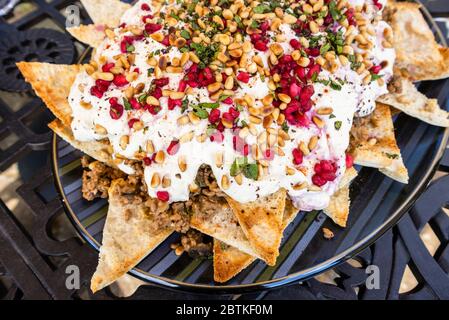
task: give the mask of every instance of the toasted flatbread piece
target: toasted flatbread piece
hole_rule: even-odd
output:
[[[61,65],[36,62],[20,62],[16,64],[24,77],[26,81],[30,83],[37,95],[43,100],[45,104],[57,118],[61,120],[66,126],[70,126],[72,119],[72,111],[68,102],[68,98],[71,87],[81,67],[80,65]]]
[[[403,181],[408,180],[408,176],[407,171],[401,160],[400,148],[397,145],[394,133],[394,128],[391,114],[390,107],[382,103],[378,103],[373,113],[366,117],[354,119],[354,123],[351,132],[351,147],[350,151],[353,155],[354,159],[354,163],[364,166],[378,168],[394,168],[393,163],[397,159],[396,166],[400,166],[400,170],[404,176],[399,180]]]
[[[154,225],[158,223],[153,221],[150,214],[146,212],[147,208],[142,204],[133,204],[131,200],[129,204],[121,204],[120,186],[124,183],[124,179],[118,179],[112,182],[109,192],[109,207],[103,233],[103,243],[100,249],[99,259],[99,263],[91,281],[91,290],[95,292],[110,284],[125,274],[135,266],[146,256],[171,234],[173,230],[168,228],[164,229],[155,229]]]
[[[118,27],[120,23],[121,18],[127,9],[131,8],[131,5],[123,2],[119,0],[81,0],[82,5],[83,5],[93,22],[97,25],[104,25],[113,28]]]
[[[247,267],[254,261],[256,260],[256,257],[247,254],[232,246],[230,246],[214,238],[214,281],[222,283],[231,279]],[[296,216],[299,210],[292,205],[291,201],[287,200],[283,217],[283,231]]]
[[[330,200],[329,204],[327,208],[322,211],[327,215],[338,225],[342,227],[346,227],[347,220],[349,215],[350,204],[349,191],[349,186],[345,186],[334,193]]]
[[[352,181],[358,174],[356,170],[352,167],[347,169],[344,174],[339,186],[339,190],[335,193],[333,195],[330,200],[329,205],[323,212],[327,215],[338,225],[342,227],[346,227],[347,220],[349,215],[350,200],[349,195],[349,186]]]
[[[440,79],[449,77],[449,49],[441,46],[437,43],[433,34],[428,24],[421,13],[419,4],[410,2],[398,2],[390,1],[387,6],[386,12],[386,16],[393,30],[394,36],[394,46],[397,55],[395,67],[406,73],[413,81],[430,80]]]
[[[252,247],[236,218],[233,211],[226,201],[222,201],[214,202],[209,199],[203,198],[193,203],[193,213],[191,217],[190,225],[199,231],[238,249],[243,252],[256,257],[263,259]]]
[[[391,106],[413,117],[421,120],[432,125],[444,127],[449,127],[449,112],[440,108],[436,99],[430,99],[418,91],[414,84],[409,80],[402,78],[395,78],[393,83],[395,87],[393,92],[389,93],[378,98],[378,101]]]
[[[80,25],[76,27],[70,27],[66,30],[77,40],[94,48],[96,48],[100,46],[105,37],[104,26],[100,25],[88,24],[90,25]]]
[[[400,154],[398,158],[393,160],[392,164],[387,167],[383,168],[379,168],[379,171],[392,179],[402,183],[407,184],[409,180],[408,171],[404,164],[403,160],[401,155]]]
[[[93,158],[112,167],[117,167],[108,151],[106,151],[110,148],[109,142],[105,140],[101,141],[94,141],[84,142],[78,141],[74,139],[72,131],[69,126],[65,126],[58,118],[48,125],[56,134],[70,144],[75,148],[83,152]]]
[[[226,282],[234,277],[247,267],[254,261],[258,259],[253,256],[243,252],[236,248],[218,240],[214,238],[213,255],[214,277],[214,281],[221,283]]]
[[[256,201],[243,204],[236,201],[229,197],[226,198],[246,236],[254,249],[263,259],[269,265],[274,265],[279,254],[279,247],[282,236],[282,219],[285,207],[286,199],[286,189],[281,189],[273,194],[259,199]]]

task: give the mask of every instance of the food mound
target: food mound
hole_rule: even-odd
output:
[[[83,158],[83,195],[85,199],[109,198],[109,206],[98,268],[92,280],[93,291],[103,288],[131,269],[174,231],[182,233],[180,243],[172,245],[178,255],[185,251],[196,257],[214,254],[214,277],[217,282],[228,281],[257,258],[275,266],[284,229],[299,211],[324,210],[339,226],[345,226],[349,211],[349,183],[358,175],[352,163],[375,168],[394,179],[407,184],[408,175],[395,139],[390,106],[434,125],[448,126],[447,113],[439,108],[436,100],[428,99],[416,90],[412,81],[444,78],[449,75],[449,65],[446,49],[438,46],[416,4],[378,0],[297,0],[266,1],[238,0],[142,0],[130,6],[119,1],[83,0],[83,4],[95,23],[67,29],[74,37],[95,48],[89,63],[82,66],[57,66],[39,63],[18,63],[19,68],[57,118],[50,126],[61,137],[94,159]],[[415,53],[422,43],[427,43],[427,54]]]

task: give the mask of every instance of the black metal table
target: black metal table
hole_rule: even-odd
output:
[[[39,99],[32,94],[14,66],[16,60],[34,60],[61,63],[73,63],[85,47],[71,38],[64,30],[68,6],[73,5],[74,1],[66,0],[37,0],[21,5],[0,20],[0,168],[4,174],[15,166],[19,169],[21,185],[17,188],[18,202],[26,205],[25,213],[17,214],[6,205],[11,201],[11,195],[2,193],[0,198],[0,299],[117,299],[108,288],[92,296],[88,289],[89,279],[95,268],[98,254],[77,237],[67,221],[55,189],[51,170],[49,153],[51,134],[45,124],[52,118]],[[206,298],[235,299],[449,299],[449,216],[445,208],[449,205],[449,152],[446,152],[432,183],[398,225],[388,232],[374,244],[349,262],[343,264],[333,269],[332,283],[321,278],[309,280],[304,283],[268,292],[236,296],[203,296],[169,291],[152,286],[141,286],[129,299],[202,299]],[[428,8],[433,14],[448,38],[449,8],[445,0],[428,1]],[[70,290],[66,288],[66,267],[75,264],[80,268],[81,288]],[[367,265],[379,266],[380,289],[367,289]],[[405,292],[400,292],[405,272],[416,282]],[[434,236],[434,248],[429,249],[426,240],[420,236],[423,231]],[[81,9],[81,17],[84,22],[90,22],[86,14]],[[20,17],[20,6],[27,6],[24,14]]]

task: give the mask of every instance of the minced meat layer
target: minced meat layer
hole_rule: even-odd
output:
[[[134,167],[135,175],[127,175],[121,171],[110,167],[100,162],[96,161],[84,156],[81,162],[83,167],[82,186],[82,190],[83,198],[89,201],[99,198],[108,198],[108,190],[111,185],[112,181],[119,178],[124,179],[125,183],[120,186],[119,191],[122,196],[121,201],[125,204],[133,203],[138,204],[144,204],[153,217],[154,225],[155,229],[166,227],[171,227],[181,234],[179,243],[174,243],[171,247],[179,255],[186,251],[190,256],[195,258],[200,257],[208,257],[212,255],[212,239],[196,230],[190,228],[190,216],[192,212],[193,203],[198,201],[205,202],[210,202],[212,205],[221,199],[224,195],[219,188],[209,166],[202,166],[199,171],[195,182],[198,188],[192,191],[189,200],[185,202],[176,202],[170,204],[148,196],[147,187],[143,178],[143,169],[140,162],[128,163]]]

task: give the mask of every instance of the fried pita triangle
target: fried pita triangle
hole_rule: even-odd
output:
[[[409,180],[408,171],[404,164],[403,160],[401,155],[400,154],[398,158],[393,160],[392,164],[387,167],[383,168],[379,168],[379,171],[392,179],[402,183],[407,184]]]
[[[134,267],[174,231],[169,228],[158,229],[153,226],[158,223],[153,221],[144,204],[133,204],[131,200],[128,204],[121,203],[121,198],[127,195],[120,194],[120,187],[126,182],[122,179],[118,179],[113,181],[109,191],[109,207],[103,232],[103,242],[100,249],[99,262],[91,281],[91,290],[95,292],[107,286],[125,274]]]
[[[205,197],[201,197],[193,203],[193,213],[191,217],[190,224],[191,226],[199,231],[238,249],[243,252],[256,257],[263,259],[252,247],[236,218],[233,211],[226,201],[219,199],[215,201]]]
[[[235,247],[229,245],[214,238],[213,253],[214,281],[221,283],[226,282],[234,277],[256,260],[257,258],[241,251]]]
[[[394,47],[397,55],[395,67],[409,76],[413,81],[430,80],[440,79],[449,77],[449,49],[439,45],[436,41],[433,33],[420,10],[421,5],[413,2],[397,2],[391,1],[387,4],[385,15],[393,30],[394,38]]]
[[[409,80],[402,78],[395,78],[390,85],[392,92],[378,98],[379,102],[389,105],[413,117],[421,120],[432,125],[444,127],[449,127],[449,112],[440,108],[436,99],[430,99],[418,91],[414,84]]]
[[[109,142],[105,140],[99,141],[93,140],[95,141],[82,142],[74,139],[72,131],[70,127],[66,126],[57,118],[48,125],[56,134],[70,144],[75,148],[95,159],[108,165],[112,167],[116,167],[116,166],[109,152],[108,151],[110,147]]]
[[[64,125],[70,126],[72,119],[72,111],[68,101],[68,97],[73,83],[82,66],[78,65],[61,65],[36,62],[18,62],[17,66],[23,75],[26,81],[30,83],[37,95],[43,100],[46,105],[57,118],[61,120]]]
[[[282,220],[286,199],[286,189],[281,189],[273,194],[259,199],[256,201],[242,204],[228,197],[226,199],[233,211],[244,233],[250,242],[252,247],[263,259],[269,265],[274,265],[279,254],[279,247],[282,236]]]
[[[82,4],[95,25],[104,25],[113,28],[118,27],[120,23],[121,18],[127,9],[131,8],[131,5],[123,2],[119,0],[81,0]]]
[[[247,254],[232,246],[230,246],[214,238],[214,281],[222,283],[231,279],[247,267],[254,261],[256,260],[256,257]],[[292,205],[291,201],[287,200],[286,202],[285,209],[283,216],[283,231],[296,216],[299,210]]]
[[[103,41],[105,37],[104,26],[100,25],[88,24],[90,25],[80,25],[76,27],[70,27],[66,29],[74,38],[83,43],[95,48],[99,47]]]
[[[342,227],[346,227],[347,220],[349,215],[350,204],[349,191],[349,186],[352,181],[358,174],[356,170],[352,167],[347,169],[344,174],[339,186],[339,190],[333,194],[330,200],[328,207],[322,211],[327,215],[338,225]]]
[[[376,108],[371,115],[361,118],[355,118],[353,126],[351,130],[351,146],[350,151],[354,158],[354,163],[364,166],[378,168],[389,168],[393,170],[397,170],[397,174],[401,174],[401,178],[397,181],[408,181],[408,175],[407,170],[401,161],[397,162],[395,166],[393,161],[401,159],[400,149],[397,145],[394,132],[394,128],[391,114],[390,107],[381,103],[377,103]]]

